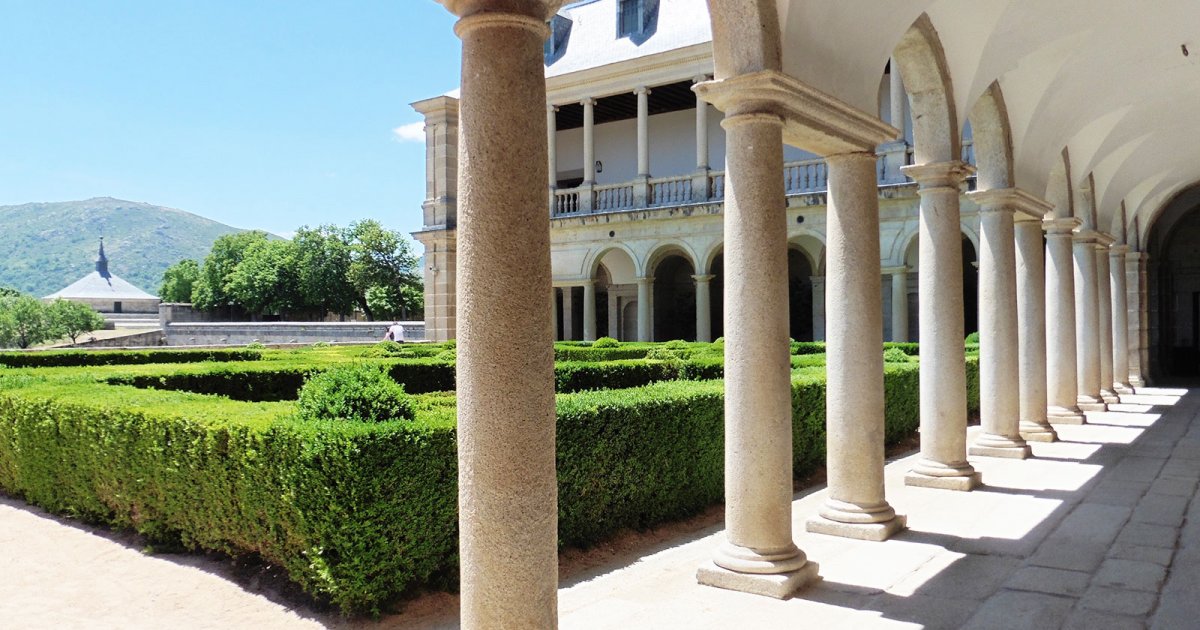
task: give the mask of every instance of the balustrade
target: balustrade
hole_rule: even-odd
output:
[[[650,206],[676,205],[691,202],[692,188],[691,175],[674,177],[651,179],[649,183],[651,188]]]

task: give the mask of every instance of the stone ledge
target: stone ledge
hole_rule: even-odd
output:
[[[879,523],[845,523],[832,520],[819,515],[811,518],[805,523],[807,532],[833,536],[877,542],[885,541],[906,528],[907,518],[903,515],[898,515],[887,521]]]
[[[802,588],[820,580],[817,563],[809,561],[799,570],[782,574],[752,574],[735,572],[718,566],[711,561],[697,569],[696,577],[699,584],[730,590],[771,597],[778,599],[786,599]]]
[[[969,491],[982,485],[982,478],[980,473],[976,472],[963,476],[932,476],[910,471],[905,476],[905,485],[910,486],[959,491]]]

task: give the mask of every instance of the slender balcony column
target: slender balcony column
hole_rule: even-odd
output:
[[[597,337],[595,280],[588,280],[583,283],[583,341],[595,341]]]
[[[980,474],[967,462],[967,401],[964,335],[963,267],[959,202],[960,186],[972,169],[961,161],[905,166],[904,173],[918,182],[920,199],[919,224],[919,317],[921,350],[920,373],[921,457],[906,477],[905,484],[954,490],[970,490],[981,484]]]
[[[908,336],[909,320],[908,297],[908,271],[907,266],[884,270],[890,274],[891,282],[891,342],[909,342]]]
[[[650,161],[648,123],[648,100],[651,90],[644,86],[639,86],[633,91],[637,98],[637,165],[638,171],[634,184],[634,206],[641,208],[646,207],[652,199],[649,181],[650,171]]]
[[[709,156],[708,104],[697,95],[696,102],[695,128],[696,142],[696,170],[692,178],[692,201],[699,202],[708,200],[709,192],[708,178],[710,169]],[[694,85],[710,79],[705,75],[699,75],[693,78]]]
[[[792,406],[788,340],[787,229],[783,180],[780,174],[783,161],[782,120],[778,115],[757,111],[733,112],[723,120],[727,141],[727,169],[724,222],[725,242],[724,267],[727,277],[738,281],[725,283],[725,455],[726,539],[714,554],[712,565],[701,566],[697,577],[701,583],[782,597],[815,577],[816,568],[792,540]]]
[[[1108,408],[1101,397],[1100,342],[1098,288],[1096,262],[1097,232],[1080,228],[1073,237],[1075,306],[1076,319],[1075,328],[1077,363],[1077,404],[1082,411],[1104,411]]]
[[[445,2],[460,18],[454,29],[462,41],[461,121],[457,277],[458,490],[461,623],[463,628],[555,628],[557,623],[557,489],[555,465],[555,410],[552,335],[553,325],[544,304],[551,285],[549,216],[544,208],[547,161],[543,43],[548,34],[546,4],[510,3],[504,7],[528,7],[528,14],[512,10],[484,11],[479,2]]]
[[[637,301],[637,340],[644,342],[652,341],[653,331],[653,277],[637,277],[638,288]]]
[[[1045,270],[1047,367],[1047,418],[1053,424],[1084,424],[1085,418],[1078,405],[1075,294],[1072,249],[1072,231],[1080,225],[1080,220],[1075,218],[1056,218],[1043,221],[1046,238]]]
[[[607,298],[608,320],[607,336],[620,340],[624,337],[621,330],[620,317],[621,312],[619,302],[620,298],[614,293],[613,286],[610,285]]]
[[[554,207],[555,193],[557,186],[557,126],[556,115],[558,108],[553,105],[547,105],[546,116],[548,151],[548,171],[549,203],[552,211]]]
[[[711,323],[711,300],[710,296],[711,280],[716,276],[709,274],[691,276],[695,282],[696,302],[696,340],[702,342],[712,342]]]
[[[1019,370],[1019,344],[1014,215],[1019,211],[1017,191],[1013,189],[992,189],[971,194],[980,207],[979,298],[981,430],[968,452],[973,455],[1023,459],[1031,456],[1031,449],[1020,434]]]
[[[1016,246],[1019,397],[1020,411],[1020,435],[1028,442],[1057,442],[1057,433],[1047,419],[1047,358],[1045,270],[1042,224],[1040,219],[1050,208],[1046,203],[1032,213],[1036,218],[1023,217],[1014,227]]]
[[[1126,245],[1117,245],[1109,249],[1109,276],[1111,299],[1113,350],[1112,354],[1113,370],[1113,390],[1119,395],[1132,394],[1133,390],[1129,382],[1130,374],[1128,320],[1127,304],[1126,257],[1130,247]]]
[[[886,539],[905,527],[905,517],[897,515],[884,496],[884,390],[883,385],[881,277],[872,262],[880,259],[878,198],[873,151],[827,156],[829,193],[826,282],[834,299],[827,300],[827,456],[828,496],[818,515],[807,522],[807,531],[877,541]]]
[[[579,189],[579,211],[583,213],[589,213],[593,211],[595,204],[593,189],[596,183],[596,163],[594,147],[594,107],[597,101],[592,98],[585,98],[580,101],[583,108],[583,140],[584,162],[583,166],[584,180]]]
[[[1114,374],[1113,351],[1114,346],[1112,296],[1109,262],[1109,248],[1114,241],[1111,236],[1101,235],[1100,242],[1095,251],[1097,275],[1099,353],[1101,397],[1106,404],[1120,403],[1119,398],[1114,389]]]

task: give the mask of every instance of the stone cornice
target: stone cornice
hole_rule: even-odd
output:
[[[1018,220],[1043,220],[1046,215],[1053,210],[1053,206],[1047,202],[1017,188],[1003,188],[999,189],[982,190],[968,193],[967,197],[977,204],[983,211],[994,210],[1008,210],[1018,214]]]
[[[1117,241],[1114,237],[1106,233],[1101,232],[1097,232],[1096,235],[1097,244],[1106,249],[1113,245]]]
[[[443,95],[413,102],[410,105],[415,111],[424,115],[428,120],[431,116],[457,120],[459,111],[458,99],[450,96]]]
[[[877,145],[897,138],[901,132],[880,120],[779,71],[766,70],[719,80],[701,82],[692,87],[702,100],[711,103],[730,117],[750,113],[765,113],[777,115],[784,120],[783,136],[787,143],[823,156],[857,152],[874,152]]]
[[[904,166],[900,169],[902,173],[916,181],[920,192],[942,188],[948,188],[957,191],[969,175],[973,173],[975,169],[966,163],[958,160],[930,163]]]
[[[1072,241],[1076,243],[1091,243],[1095,244],[1099,243],[1099,239],[1100,233],[1085,226],[1082,226],[1082,220],[1080,226],[1073,230]]]
[[[1050,234],[1070,234],[1082,225],[1082,221],[1074,217],[1058,217],[1044,219],[1042,223],[1044,231]]]

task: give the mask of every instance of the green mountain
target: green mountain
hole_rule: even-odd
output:
[[[202,261],[218,236],[242,230],[180,210],[110,198],[95,198],[89,200],[52,203],[34,203],[12,206],[0,206],[0,253],[0,284],[37,296],[53,293],[94,270],[99,238],[103,236],[111,273],[152,294],[157,294],[163,270],[181,259],[190,258]]]

